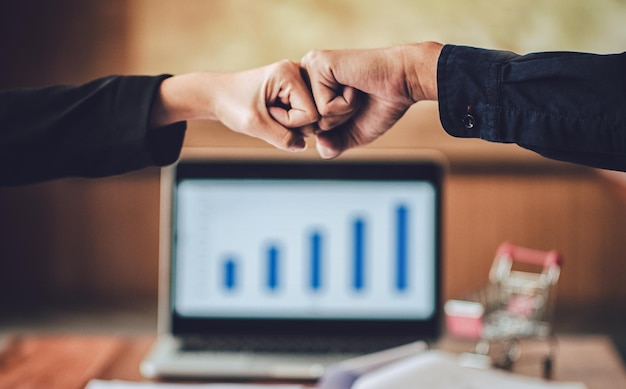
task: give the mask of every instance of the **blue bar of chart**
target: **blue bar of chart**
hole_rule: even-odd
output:
[[[408,286],[408,226],[408,208],[403,205],[399,205],[396,210],[396,286],[397,290],[402,291],[406,290]]]
[[[359,291],[364,288],[365,266],[365,223],[362,218],[357,218],[353,224],[353,286],[354,290]]]
[[[272,290],[276,290],[279,285],[279,248],[275,245],[271,245],[267,251],[267,285],[268,289]]]
[[[227,258],[224,264],[224,285],[225,289],[230,290],[235,289],[236,285],[236,261],[232,258]]]
[[[316,231],[317,232],[312,233],[310,238],[311,258],[311,272],[310,285],[311,289],[315,291],[320,289],[322,286],[321,280],[322,264],[321,260],[322,252],[322,236],[320,232]]]

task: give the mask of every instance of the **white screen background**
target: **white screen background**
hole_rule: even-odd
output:
[[[364,181],[232,180],[189,180],[180,181],[177,193],[177,232],[175,282],[175,308],[182,316],[205,317],[389,319],[418,319],[431,317],[435,309],[435,252],[436,194],[433,186],[426,182],[382,181]],[[399,244],[404,246],[404,286],[400,288],[396,273],[399,263],[397,249]],[[403,243],[398,243],[398,226],[401,222],[406,233]],[[312,234],[318,234],[317,254],[313,254]],[[404,221],[398,221],[398,207],[406,210]],[[355,282],[355,271],[361,274],[361,279]],[[355,224],[360,224],[360,232],[355,231]],[[355,253],[355,246],[360,247],[360,254]]]

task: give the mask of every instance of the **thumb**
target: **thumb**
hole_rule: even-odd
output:
[[[326,159],[334,159],[343,153],[348,147],[348,140],[346,139],[347,133],[338,129],[334,129],[329,131],[324,131],[316,133],[316,149],[321,158]]]
[[[274,119],[268,118],[268,123],[266,123],[266,129],[260,137],[262,139],[279,149],[290,151],[302,151],[306,149],[306,142],[303,133],[297,129],[291,129],[287,128]],[[270,109],[270,115],[272,115]]]
[[[282,67],[273,76],[273,81],[267,84],[270,91],[269,96],[266,100],[266,104],[271,116],[279,123],[283,126],[289,128],[296,128],[305,126],[317,122],[319,115],[314,101],[313,96],[305,79],[305,74],[297,63],[287,62],[281,62]]]

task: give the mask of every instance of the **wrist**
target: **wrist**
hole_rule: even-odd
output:
[[[212,115],[211,99],[206,92],[208,89],[203,87],[209,73],[188,73],[190,74],[178,75],[165,79],[161,84],[153,102],[150,119],[150,127],[157,127],[179,122],[196,119],[210,119]]]
[[[414,103],[424,100],[437,100],[437,66],[440,53],[443,45],[436,42],[421,42],[423,43],[411,44],[402,46],[402,58],[406,87]]]

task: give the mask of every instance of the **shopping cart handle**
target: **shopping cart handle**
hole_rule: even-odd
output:
[[[511,257],[513,260],[530,264],[539,265],[546,267],[562,267],[562,257],[559,252],[555,250],[549,251],[542,251],[514,245],[508,242],[504,242],[499,247],[496,254],[499,257],[505,255]]]

